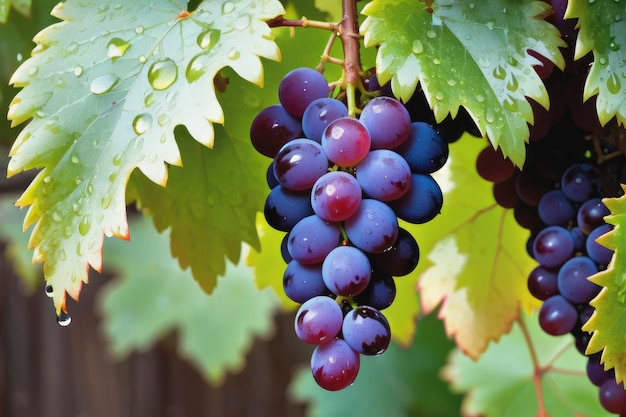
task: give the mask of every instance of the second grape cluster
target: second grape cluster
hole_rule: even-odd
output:
[[[423,223],[432,219],[440,212],[443,202],[442,191],[430,174],[442,167],[448,158],[448,145],[429,124],[412,120],[406,108],[394,98],[381,96],[371,98],[363,107],[358,118],[350,117],[345,102],[329,96],[329,84],[322,74],[310,68],[298,68],[287,74],[280,83],[278,94],[280,103],[263,109],[252,122],[250,134],[252,143],[258,152],[273,159],[267,171],[267,182],[271,189],[263,210],[268,224],[278,230],[286,232],[281,249],[287,266],[283,278],[283,288],[288,297],[301,305],[295,317],[295,333],[303,342],[316,345],[311,360],[312,376],[322,388],[333,391],[342,389],[353,383],[359,370],[361,355],[379,355],[387,349],[391,338],[390,324],[381,311],[390,306],[396,295],[395,277],[406,275],[415,270],[419,257],[418,244],[411,234],[400,226],[398,218],[410,223]]]

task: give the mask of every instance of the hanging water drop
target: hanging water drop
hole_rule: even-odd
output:
[[[127,50],[130,46],[129,43],[119,38],[115,37],[110,40],[107,46],[107,56],[114,61],[118,58],[124,55]]]
[[[54,291],[53,286],[49,284],[45,286],[45,294],[49,297],[53,297]]]
[[[65,327],[66,327],[71,323],[71,319],[70,315],[66,312],[65,311],[61,311],[61,312],[57,317],[57,323],[62,326]]]
[[[76,76],[78,77],[82,75],[83,71],[83,68],[80,66],[76,66],[73,71],[75,75]]]
[[[79,224],[79,232],[82,236],[86,236],[90,230],[91,224],[88,218],[87,217],[83,217],[83,218]]]
[[[612,73],[608,79],[606,84],[608,91],[612,94],[617,94],[620,92],[621,88],[621,83],[616,73]]]
[[[171,59],[167,58],[151,65],[148,71],[148,79],[152,87],[157,90],[163,90],[171,86],[176,81],[178,74],[176,63]]]
[[[506,76],[506,70],[500,65],[498,65],[493,71],[493,76],[498,79],[503,80]]]
[[[111,90],[115,85],[119,79],[116,75],[112,74],[108,74],[96,78],[91,82],[90,89],[92,93],[98,95],[103,94]]]
[[[515,91],[518,89],[519,85],[517,78],[513,75],[512,75],[507,84],[507,89],[514,92]]]
[[[189,63],[185,72],[185,76],[189,83],[191,83],[199,79],[205,72],[204,66],[200,59],[202,55],[198,55],[192,59]]]
[[[142,135],[152,127],[153,120],[152,116],[148,113],[142,113],[144,114],[137,115],[134,119],[132,123],[132,127],[134,132],[138,135]]]
[[[220,31],[214,30],[207,30],[200,33],[197,38],[197,43],[200,48],[207,50],[213,47],[218,41],[220,37]]]
[[[420,54],[423,52],[424,48],[422,43],[419,39],[415,39],[413,43],[412,51],[416,54]]]

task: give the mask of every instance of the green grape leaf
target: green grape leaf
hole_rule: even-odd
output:
[[[603,198],[604,203],[612,213],[604,218],[607,223],[614,225],[613,230],[597,239],[599,243],[613,250],[614,254],[608,268],[592,276],[590,280],[603,287],[599,295],[590,303],[595,309],[593,316],[583,325],[583,330],[593,333],[586,352],[590,354],[603,350],[601,360],[604,364],[606,369],[614,368],[617,382],[626,378],[626,346],[624,342],[624,334],[626,334],[626,263],[623,258],[626,251],[626,234],[626,195],[619,198]]]
[[[415,2],[404,0],[374,0],[362,10],[367,17],[360,27],[367,47],[380,45],[376,61],[379,81],[385,83],[390,80],[395,95],[406,101],[411,97],[419,81],[437,120],[441,121],[450,113],[454,118],[460,106],[465,107],[481,132],[486,137],[518,166],[522,166],[525,158],[525,142],[529,137],[528,123],[533,123],[533,115],[527,96],[548,108],[550,98],[538,74],[530,68],[540,62],[526,52],[531,49],[554,62],[559,68],[563,68],[564,60],[558,48],[565,46],[557,29],[542,19],[551,9],[546,2],[509,0],[503,1],[464,1],[448,0],[432,2]]]
[[[210,293],[215,285],[217,276],[224,274],[226,266],[225,257],[236,264],[240,257],[242,240],[258,249],[259,245],[255,221],[256,212],[262,205],[266,188],[265,177],[259,174],[266,168],[257,160],[261,158],[247,140],[243,141],[229,136],[222,127],[216,126],[216,135],[218,140],[212,150],[193,140],[185,129],[176,129],[176,135],[184,167],[170,166],[167,186],[164,188],[150,181],[143,175],[133,175],[129,184],[129,193],[136,196],[139,206],[151,214],[157,229],[161,232],[169,228],[172,254],[177,257],[182,268],[190,267],[195,278],[206,292]]]
[[[296,402],[307,402],[309,417],[343,417],[349,415],[368,417],[446,416],[451,417],[459,415],[460,397],[450,393],[439,374],[453,345],[446,337],[438,320],[433,316],[426,316],[420,322],[410,349],[403,349],[392,343],[389,348],[383,355],[375,357],[362,356],[359,374],[353,385],[339,392],[328,392],[317,386],[311,374],[310,368],[301,370],[292,381],[289,392]]]
[[[132,351],[146,349],[159,338],[173,331],[177,331],[180,354],[194,363],[207,378],[214,382],[219,382],[227,371],[238,370],[243,366],[244,356],[251,346],[254,337],[268,335],[272,328],[276,299],[271,291],[259,291],[254,283],[251,269],[242,265],[228,264],[225,276],[218,279],[218,283],[212,294],[208,295],[200,289],[188,270],[183,272],[169,253],[167,236],[156,232],[147,220],[142,219],[132,223],[134,237],[130,243],[118,240],[107,241],[107,268],[118,272],[120,277],[106,286],[100,295],[101,307],[104,313],[103,327],[110,341],[112,352],[119,357],[128,356]]]
[[[66,293],[77,299],[89,265],[100,271],[103,235],[129,238],[125,209],[125,187],[131,172],[137,167],[153,182],[164,185],[167,179],[167,164],[179,165],[181,161],[174,135],[174,126],[184,125],[198,142],[212,147],[214,136],[212,123],[223,123],[223,113],[215,94],[213,78],[223,67],[230,66],[244,79],[257,84],[262,84],[263,74],[260,57],[279,59],[278,50],[264,21],[282,13],[282,7],[277,0],[202,2],[191,14],[169,1],[154,3],[86,0],[59,3],[52,13],[62,21],[40,32],[35,39],[37,45],[32,56],[15,71],[10,83],[23,88],[10,104],[9,117],[15,125],[30,119],[12,147],[9,175],[26,169],[43,168],[17,203],[21,206],[30,206],[24,222],[25,227],[35,224],[29,245],[35,249],[33,261],[44,262],[45,279],[54,287],[53,301],[58,312],[65,308]]]
[[[519,305],[529,309],[536,307],[538,303],[529,292],[526,284],[528,274],[534,266],[534,261],[527,255],[525,250],[528,233],[516,223],[512,210],[503,209],[496,204],[492,195],[492,184],[480,178],[475,169],[475,161],[478,154],[489,143],[469,137],[463,137],[450,148],[450,157],[447,168],[454,183],[440,182],[444,191],[444,204],[440,215],[426,225],[406,226],[417,239],[422,254],[416,273],[420,274],[419,287],[422,310],[429,314],[440,304],[439,317],[444,320],[448,335],[455,338],[458,347],[473,359],[477,359],[486,349],[490,341],[498,340],[502,334],[507,333],[519,315]]]
[[[0,23],[6,23],[8,19],[9,14],[11,7],[24,16],[30,16],[31,0],[0,0]]]
[[[578,18],[577,25],[579,29],[576,41],[575,54],[576,59],[583,57],[589,52],[593,51],[594,61],[588,74],[583,93],[583,101],[597,94],[596,106],[599,119],[604,126],[614,115],[620,124],[626,125],[626,12],[622,1],[606,1],[572,0],[568,2],[565,18]]]
[[[444,378],[450,382],[453,392],[466,393],[462,409],[463,415],[479,415],[485,417],[518,416],[553,416],[608,417],[612,415],[603,409],[598,400],[598,388],[591,383],[586,374],[586,357],[580,354],[575,347],[571,336],[552,337],[543,332],[538,324],[537,316],[526,317],[515,326],[509,335],[502,338],[497,344],[493,344],[477,362],[472,360],[457,350],[450,357],[449,363],[442,371]],[[537,394],[540,388],[542,397]]]

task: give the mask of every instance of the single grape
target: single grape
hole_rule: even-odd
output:
[[[323,134],[327,126],[333,121],[340,118],[348,116],[348,109],[344,103],[336,99],[327,97],[323,97],[315,100],[307,106],[302,117],[302,129],[306,137],[321,144]]]
[[[564,263],[559,270],[557,278],[557,282],[560,294],[569,301],[573,303],[587,303],[597,295],[600,289],[598,285],[588,280],[588,277],[598,272],[597,266],[593,260],[585,256],[579,256],[571,259]]]
[[[422,174],[412,174],[411,179],[411,185],[406,193],[398,199],[390,202],[390,205],[396,213],[399,218],[413,224],[420,224],[430,221],[439,214],[443,204],[443,194],[438,184],[430,175]]]
[[[283,289],[288,298],[296,302],[301,304],[316,296],[329,295],[330,292],[324,283],[322,276],[322,271],[321,264],[308,265],[302,264],[297,261],[293,260],[287,266],[283,275]]]
[[[339,246],[331,251],[325,259],[322,265],[322,276],[325,284],[334,294],[351,297],[356,295],[363,291],[369,283],[371,276],[371,265],[366,255],[360,250],[351,246]]]
[[[542,329],[547,333],[554,336],[564,335],[570,332],[576,324],[577,320],[577,313],[575,307],[560,295],[556,295],[545,300],[540,309],[539,316],[539,323]]]
[[[321,263],[329,252],[339,244],[340,238],[340,233],[339,224],[326,221],[316,215],[311,215],[300,220],[289,233],[288,244],[288,251],[292,258],[304,264],[310,264]]]
[[[614,377],[614,373],[613,369],[609,370],[608,371],[604,369],[604,365],[600,362],[601,357],[601,353],[597,353],[589,356],[586,368],[587,375],[590,381],[595,385],[599,387],[607,380]]]
[[[310,192],[306,191],[294,191],[280,185],[271,190],[266,200],[264,208],[264,215],[269,225],[275,229],[283,231],[289,231],[303,218],[315,213],[311,206]]]
[[[358,209],[361,203],[362,197],[362,190],[357,180],[351,175],[345,172],[339,171],[333,171],[325,174],[317,180],[313,186],[310,198],[310,203],[315,213],[320,217],[328,221],[335,222],[339,222],[345,220],[354,214]]]
[[[572,256],[574,249],[574,241],[570,232],[565,228],[558,226],[549,226],[538,233],[533,243],[533,254],[535,259],[542,265],[549,268],[559,267],[565,263]]]
[[[355,351],[342,339],[335,339],[317,346],[314,350],[311,359],[311,366],[312,374],[317,384],[324,389],[331,391],[337,391],[345,388],[352,384],[356,378],[360,367],[360,355]]]
[[[600,402],[603,408],[612,413],[621,414],[626,413],[626,391],[624,387],[624,383],[622,382],[618,384],[613,378],[609,378],[600,386],[599,395]]]
[[[504,181],[510,178],[515,173],[515,166],[509,159],[504,157],[500,148],[496,150],[490,144],[479,153],[476,162],[476,169],[478,174],[484,179],[490,182],[496,183]]]
[[[322,74],[311,68],[298,68],[289,72],[280,82],[278,91],[279,101],[288,113],[298,118],[302,117],[307,106],[316,99],[328,96],[329,90],[329,86],[327,81]]]
[[[371,149],[392,149],[401,145],[407,138],[411,130],[411,119],[408,112],[401,102],[391,97],[379,96],[370,100],[362,110],[359,121],[366,127],[370,134],[371,138]]]
[[[535,230],[542,226],[544,226],[537,212],[536,208],[530,206],[520,200],[515,206],[513,210],[514,217],[517,223],[522,227],[529,230]]]
[[[333,298],[326,296],[317,296],[308,300],[301,305],[295,317],[294,328],[299,339],[306,343],[313,344],[321,344],[329,341],[335,338],[341,329],[343,318],[343,314],[341,308]]]
[[[346,234],[349,240],[353,245],[362,250],[369,253],[380,253],[390,249],[395,242],[398,235],[398,222],[397,217],[392,209],[387,205],[380,201],[372,199],[363,199],[358,209],[352,216],[345,220],[345,228]]]
[[[328,172],[328,160],[320,144],[312,140],[299,138],[291,141],[282,147],[277,154],[274,160],[274,175],[281,185],[293,190],[306,190],[311,189],[314,183],[323,175]]]
[[[370,356],[382,354],[387,348],[390,342],[391,336],[391,332],[389,324],[385,316],[376,309],[370,306],[360,306],[346,314],[343,320],[342,331],[343,337],[350,347],[359,353]]]
[[[538,214],[541,220],[547,225],[557,225],[564,226],[576,216],[576,210],[570,201],[560,190],[551,190],[544,194],[539,201],[538,209]]]
[[[392,276],[373,269],[371,273],[371,278],[367,287],[360,293],[353,297],[354,302],[360,305],[367,305],[377,309],[382,310],[390,306],[395,298],[396,294],[396,288],[395,281]]]
[[[403,157],[399,154],[393,151],[384,149],[370,151],[361,162],[356,167],[356,177],[363,191],[368,197],[382,201],[389,201],[396,200],[407,192],[410,186],[411,180],[411,170]]]
[[[574,241],[574,251],[576,252],[580,252],[584,250],[586,246],[587,236],[579,227],[573,227],[570,231]]]
[[[341,167],[352,167],[358,164],[368,154],[371,144],[371,136],[367,129],[359,120],[349,117],[342,117],[331,122],[327,127],[322,136],[321,143],[325,153],[329,160]]]
[[[527,283],[530,293],[536,298],[540,300],[545,300],[555,295],[559,295],[559,291],[557,281],[557,271],[546,268],[542,266],[537,266],[530,272]]]
[[[613,250],[610,249],[598,243],[597,239],[601,236],[612,230],[612,226],[609,224],[604,224],[591,231],[586,241],[586,250],[589,257],[595,262],[600,265],[608,265],[613,255]]]
[[[381,253],[376,253],[369,256],[374,267],[387,274],[394,276],[405,276],[412,272],[416,267],[418,263],[420,254],[418,244],[410,232],[403,228],[399,227],[398,231],[398,235],[394,243],[391,248]]]
[[[561,188],[566,197],[575,202],[581,203],[598,196],[601,190],[601,180],[600,171],[596,167],[586,163],[579,163],[571,166],[563,175],[561,182]]]
[[[273,105],[264,109],[256,116],[251,125],[250,130],[250,136],[252,144],[258,152],[270,158],[274,158],[277,152],[288,142],[301,136],[302,132],[301,125],[298,119],[292,116],[280,105]]]
[[[580,206],[577,213],[577,223],[580,228],[585,234],[589,234],[593,230],[604,223],[604,217],[610,214],[609,209],[604,204],[600,198],[593,198],[582,203]]]
[[[532,207],[537,207],[542,197],[548,192],[554,189],[555,187],[554,181],[543,177],[533,170],[531,169],[524,169],[516,177],[516,190],[521,200],[528,205]]]
[[[512,175],[509,179],[499,182],[493,184],[493,195],[496,202],[499,205],[504,208],[511,209],[513,208],[521,201],[516,191],[515,187],[516,179],[516,175]]]
[[[449,151],[448,143],[442,139],[434,128],[425,122],[413,122],[411,125],[411,130],[406,140],[398,147],[393,150],[405,158],[410,168],[413,173],[430,174],[440,169],[448,159]]]

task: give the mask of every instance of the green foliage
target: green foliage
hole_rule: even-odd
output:
[[[583,99],[587,100],[597,94],[597,111],[600,121],[604,126],[614,115],[622,125],[626,125],[626,71],[625,67],[626,59],[626,9],[621,1],[607,1],[569,0],[566,17],[578,19],[579,33],[576,40],[575,58],[580,59],[592,50],[594,57],[594,61],[592,65],[585,85]]]
[[[428,224],[407,227],[418,239],[423,254],[416,273],[421,275],[419,286],[422,308],[427,313],[433,311],[440,303],[439,317],[444,321],[447,334],[454,337],[457,344],[464,353],[477,360],[491,341],[498,340],[502,334],[507,333],[519,315],[519,305],[529,308],[537,305],[537,301],[531,296],[526,286],[527,275],[533,266],[533,261],[525,254],[524,247],[529,234],[514,221],[512,210],[503,209],[495,204],[491,191],[491,184],[481,179],[473,166],[478,154],[488,143],[466,136],[450,147],[449,176],[453,182],[447,185],[441,214]]]
[[[263,20],[282,13],[280,3],[269,0],[262,3],[203,3],[189,17],[173,3],[147,8],[141,3],[93,2],[61,2],[52,13],[63,21],[44,30],[36,38],[38,46],[33,55],[14,73],[11,83],[23,88],[13,101],[8,116],[17,124],[32,118],[14,144],[9,169],[10,175],[25,169],[44,168],[18,201],[21,206],[31,205],[25,220],[26,226],[36,223],[30,243],[35,249],[34,261],[43,262],[46,279],[54,288],[53,298],[57,311],[64,309],[66,292],[76,299],[87,276],[87,265],[100,269],[103,234],[128,238],[128,228],[125,216],[125,186],[131,172],[137,167],[153,182],[164,185],[167,178],[167,164],[181,164],[173,130],[176,125],[184,124],[196,141],[211,146],[213,142],[212,122],[223,122],[223,114],[214,92],[213,78],[224,66],[231,66],[247,81],[262,83],[262,69],[259,56],[278,59],[278,51]],[[109,27],[124,28],[112,32]]]
[[[451,355],[449,365],[443,370],[444,378],[450,382],[454,391],[466,394],[462,407],[464,415],[480,415],[486,417],[517,416],[566,416],[593,417],[610,416],[608,412],[604,411],[597,400],[598,388],[589,381],[585,372],[586,358],[575,349],[571,336],[552,337],[541,330],[536,316],[522,318],[509,334],[488,349],[478,362],[473,361],[458,351]]]
[[[296,401],[307,402],[309,406],[309,417],[342,417],[348,415],[357,415],[361,417],[403,417],[440,416],[453,417],[459,415],[460,397],[451,394],[439,376],[439,370],[445,363],[448,354],[453,345],[445,336],[439,323],[434,316],[427,316],[421,320],[410,348],[404,349],[394,344],[380,357],[361,357],[361,366],[358,378],[352,386],[340,392],[327,392],[318,387],[312,378],[310,369],[300,371],[291,386],[291,394]]]
[[[113,352],[118,356],[127,356],[131,351],[144,349],[175,329],[178,333],[179,354],[194,362],[202,373],[213,382],[219,382],[227,371],[238,370],[243,366],[245,354],[250,347],[255,336],[267,335],[271,328],[276,299],[271,291],[257,291],[252,276],[252,270],[246,266],[229,264],[226,269],[227,277],[220,278],[211,296],[202,291],[188,271],[182,271],[169,254],[167,235],[157,234],[148,221],[132,221],[133,237],[131,243],[115,240],[107,242],[107,264],[121,277],[107,286],[101,299],[104,316],[104,329],[109,338]]]
[[[518,166],[522,166],[525,158],[525,142],[529,137],[527,122],[533,123],[533,113],[526,97],[530,97],[545,107],[549,106],[548,94],[538,75],[529,68],[540,61],[526,53],[531,49],[548,58],[562,68],[564,60],[558,48],[564,46],[557,29],[540,18],[549,13],[549,6],[545,2],[511,0],[494,2],[490,1],[459,2],[455,1],[438,1],[433,3],[431,12],[427,11],[430,2],[411,2],[403,0],[373,0],[362,12],[368,16],[361,26],[366,46],[380,45],[376,64],[381,84],[391,80],[394,93],[405,101],[410,99],[419,81],[438,121],[442,120],[449,114],[456,116],[459,106],[465,107],[476,123],[482,134],[486,137]]]
[[[31,0],[0,0],[0,23],[6,23],[8,19],[9,13],[12,6],[16,11],[25,16],[29,16],[31,7]]]
[[[626,347],[624,343],[624,335],[626,331],[626,263],[624,259],[626,236],[626,197],[605,199],[603,201],[612,214],[604,218],[606,222],[615,226],[613,230],[597,239],[599,243],[615,251],[612,260],[607,269],[593,276],[592,281],[599,285],[604,287],[598,296],[590,303],[596,310],[592,316],[582,328],[593,333],[587,349],[588,353],[595,353],[603,350],[601,360],[605,365],[606,369],[615,368],[616,379],[621,382],[626,376]]]

